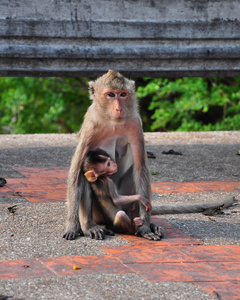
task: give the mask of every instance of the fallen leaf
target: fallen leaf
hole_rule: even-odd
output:
[[[156,159],[156,157],[152,152],[148,152],[147,150],[147,157],[152,159]]]
[[[17,191],[18,192],[15,192],[11,195],[14,196],[20,196],[21,198],[21,193]]]
[[[17,205],[13,205],[15,206],[8,207],[8,209],[9,213],[10,213],[14,214],[17,209]]]
[[[170,155],[168,154],[173,155],[182,155],[182,153],[177,151],[175,151],[172,149],[168,151],[163,151],[162,154],[163,154]]]
[[[29,268],[31,266],[27,265],[23,265],[20,267],[25,268]]]
[[[0,178],[0,187],[1,187],[5,186],[7,182],[5,178]]]

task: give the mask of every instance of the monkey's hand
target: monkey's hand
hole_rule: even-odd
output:
[[[101,240],[105,239],[105,235],[114,235],[114,232],[108,229],[107,229],[104,227],[97,225],[95,225],[95,226],[88,230],[91,238],[94,239]]]
[[[76,239],[79,235],[82,236],[84,236],[82,229],[81,230],[80,226],[77,226],[79,227],[74,230],[69,230],[64,233],[63,238],[65,238],[67,240],[72,240]]]
[[[146,208],[146,210],[147,212],[152,210],[152,206],[150,202],[145,198],[140,195],[139,196],[139,200]]]
[[[135,234],[135,235],[143,237],[147,239],[156,241],[161,240],[162,235],[160,234],[159,236],[159,232],[157,230],[153,230],[156,232],[152,232],[151,228],[150,227],[146,225],[143,225],[139,227],[138,228]],[[157,226],[156,224],[155,226]]]

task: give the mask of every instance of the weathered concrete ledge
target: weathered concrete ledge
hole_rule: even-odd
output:
[[[240,72],[240,5],[238,0],[208,0],[196,1],[192,0],[134,1],[122,1],[117,3],[113,0],[105,1],[84,0],[40,1],[35,0],[13,1],[0,2],[0,76],[98,76],[110,68],[118,70],[131,77],[144,76],[161,77],[168,76],[172,77],[191,76],[239,76]]]
[[[148,132],[144,133],[145,140],[147,145],[200,145],[198,144],[207,145],[223,145],[227,144],[232,145],[238,145],[240,140],[240,131],[214,131],[210,132]],[[43,147],[72,147],[76,146],[78,141],[77,136],[74,132],[73,134],[28,134],[6,135],[0,135],[0,149],[22,148]]]

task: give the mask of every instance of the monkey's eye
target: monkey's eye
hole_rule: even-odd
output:
[[[123,98],[127,97],[127,94],[128,93],[124,92],[120,94],[120,97],[124,97]]]
[[[115,94],[113,92],[109,92],[107,95],[111,98],[115,98]]]

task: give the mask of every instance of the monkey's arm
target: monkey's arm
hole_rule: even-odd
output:
[[[227,208],[234,204],[234,200],[235,202],[235,197],[231,197],[229,198],[224,200],[211,202],[207,202],[191,204],[170,205],[165,205],[153,206],[152,209],[151,214],[154,215],[174,214],[195,213],[204,212],[206,209],[211,208],[215,208],[223,206],[223,208]]]
[[[85,219],[90,219],[91,213],[91,197],[88,197],[90,193],[88,186],[84,185],[84,176],[82,172],[82,165],[84,158],[86,154],[89,150],[93,136],[93,129],[89,126],[87,127],[83,125],[79,133],[79,142],[74,155],[72,159],[70,169],[68,175],[68,179],[67,202],[68,206],[67,225],[66,231],[63,236],[65,239],[70,240],[75,239],[79,234],[83,235],[82,229],[80,225],[79,218],[79,206],[81,210],[84,206],[86,213],[84,216]],[[81,208],[80,206],[81,202]]]
[[[135,202],[139,202],[143,204],[146,209],[146,211],[151,211],[152,207],[151,203],[145,198],[138,194],[132,195],[118,195],[117,190],[116,192],[115,186],[112,180],[108,178],[108,184],[109,192],[113,201],[114,204],[116,205],[120,205],[129,204]]]
[[[140,202],[146,207],[146,211],[151,211],[152,207],[151,203],[145,198],[138,194],[134,194],[136,195],[130,195],[128,196],[124,195],[119,195],[119,197],[115,199],[113,199],[114,204],[117,205],[122,205],[131,203],[136,202]]]

